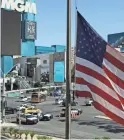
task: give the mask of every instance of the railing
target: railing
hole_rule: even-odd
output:
[[[41,88],[31,88],[27,89],[23,89],[17,90],[7,91],[5,92],[5,96],[6,96],[10,93],[14,93],[27,91],[32,91],[36,90],[40,91]]]

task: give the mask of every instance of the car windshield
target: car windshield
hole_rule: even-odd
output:
[[[34,116],[30,115],[26,115],[27,118],[32,118]]]
[[[33,115],[37,115],[37,113],[33,113]]]

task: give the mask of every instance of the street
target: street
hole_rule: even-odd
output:
[[[99,115],[103,115],[102,113],[98,111],[92,106],[85,106],[84,104],[84,100],[83,98],[79,98],[78,100],[77,98],[78,104],[76,107],[72,107],[75,108],[80,108],[84,111],[83,112],[78,118],[72,119],[71,128],[71,132],[72,138],[83,139],[83,138],[90,139],[97,137],[109,137],[112,139],[123,139],[124,137],[124,127],[123,127],[116,123],[110,120],[106,120],[98,118],[95,118],[95,116]],[[46,102],[44,102],[37,104],[37,107],[41,109],[44,113],[49,113],[53,114],[54,118],[50,121],[41,121],[37,123],[39,124],[33,125],[25,125],[23,123],[20,127],[20,129],[24,129],[36,131],[38,133],[51,135],[55,135],[54,134],[60,137],[64,137],[65,131],[65,119],[61,118],[58,117],[59,114],[61,109],[64,108],[60,105],[54,105],[55,99],[54,97],[48,97]],[[21,102],[17,102],[18,99],[16,98],[8,98],[7,101],[9,103],[7,103],[9,107],[15,107],[21,104],[24,104]]]

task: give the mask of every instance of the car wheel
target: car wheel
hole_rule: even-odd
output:
[[[48,116],[47,121],[50,121],[50,118]]]
[[[36,120],[35,119],[34,124],[37,124],[38,122],[38,120]]]

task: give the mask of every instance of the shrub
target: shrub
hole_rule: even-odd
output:
[[[109,139],[111,138],[104,136],[106,137],[101,138],[104,139]]]
[[[14,132],[14,128],[10,127],[9,130],[10,136],[11,134],[11,137]]]
[[[37,138],[38,140],[42,140],[46,139],[47,140],[51,140],[53,138],[46,136],[37,136]]]
[[[32,130],[30,133],[30,134],[32,140],[35,134]]]
[[[30,132],[29,130],[24,130],[26,131],[23,131],[25,135],[26,140],[27,138],[27,137]]]
[[[18,132],[19,136],[19,140],[21,137],[21,135],[25,133],[25,131],[21,130]]]
[[[7,127],[2,127],[1,133],[4,135],[7,131]]]
[[[15,136],[16,139],[17,137],[17,133],[18,135],[19,131],[18,129],[14,129],[13,132]]]

